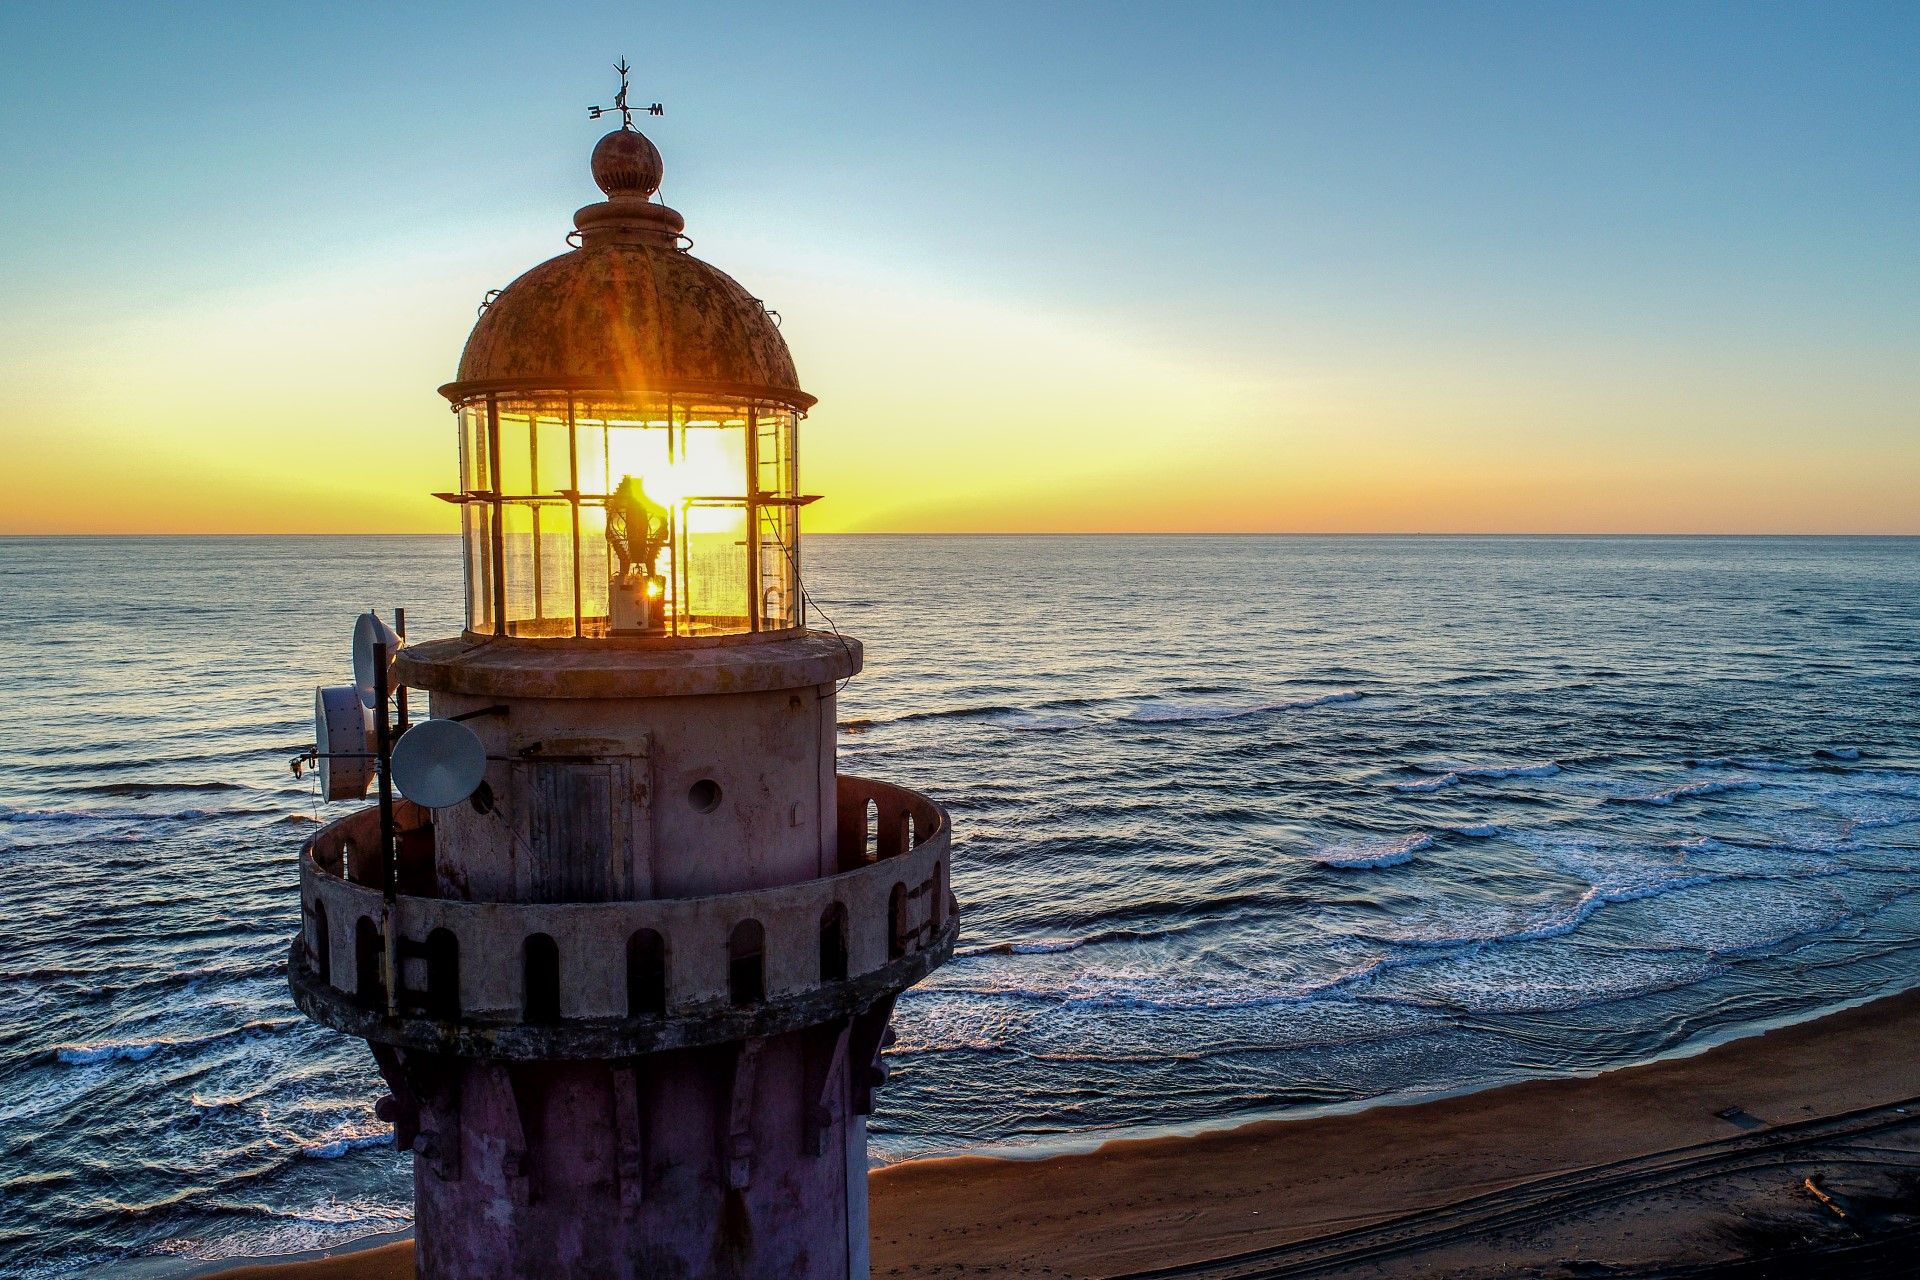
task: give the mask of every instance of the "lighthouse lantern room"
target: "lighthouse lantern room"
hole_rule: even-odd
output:
[[[460,490],[440,495],[462,505],[467,575],[467,630],[476,635],[574,639],[705,638],[795,631],[803,622],[798,596],[799,556],[797,421],[814,400],[801,390],[775,315],[734,280],[684,250],[681,215],[652,200],[663,173],[659,153],[644,135],[627,126],[606,136],[593,152],[593,175],[607,198],[575,214],[576,250],[534,268],[485,302],[453,383],[442,388],[460,418]]]

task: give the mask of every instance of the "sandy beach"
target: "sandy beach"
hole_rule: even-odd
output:
[[[1920,1064],[1912,1050],[1920,1031],[1920,992],[1910,992],[1679,1058],[1577,1079],[1530,1082],[1439,1100],[1311,1119],[1263,1121],[1194,1136],[1113,1141],[1092,1152],[1032,1160],[971,1157],[917,1161],[878,1171],[872,1177],[873,1275],[889,1277],[1103,1277],[1232,1255],[1373,1222],[1581,1168],[1735,1136],[1742,1127],[1717,1113],[1738,1107],[1744,1122],[1774,1126],[1904,1101],[1920,1092]],[[405,1242],[300,1261],[222,1269],[223,1280],[387,1280],[411,1275],[411,1246]],[[1642,1230],[1640,1246],[1617,1223],[1576,1241],[1591,1254],[1669,1256],[1689,1243],[1672,1229]]]

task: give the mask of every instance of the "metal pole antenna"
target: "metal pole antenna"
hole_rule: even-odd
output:
[[[395,843],[393,798],[391,775],[391,726],[389,718],[389,646],[382,642],[374,644],[375,748],[378,789],[381,850],[384,875],[385,917],[384,938],[386,996],[389,1016],[398,1015],[399,972],[397,966],[397,922],[395,910],[397,895],[398,870]]]
[[[406,685],[402,683],[394,692],[397,727],[396,734],[404,734],[409,726],[409,691]],[[396,608],[393,613],[395,633],[403,647],[406,639],[406,617],[404,608]]]

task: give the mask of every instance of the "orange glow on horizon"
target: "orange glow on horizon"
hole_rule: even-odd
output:
[[[1822,399],[1839,378],[1789,385],[1754,367],[1678,371],[1652,362],[1637,372],[1521,352],[1494,369],[1384,345],[1370,359],[1201,355],[1104,330],[1098,321],[936,293],[900,282],[847,284],[819,273],[769,281],[767,293],[782,300],[803,383],[821,402],[801,429],[802,489],[826,496],[805,513],[808,532],[1651,532],[1920,533],[1920,467],[1897,387],[1848,386],[1849,401]],[[471,309],[430,269],[412,291],[379,284],[385,267],[358,275],[277,282],[253,295],[106,327],[81,344],[28,340],[0,357],[15,396],[0,533],[453,533],[456,512],[428,494],[455,484],[456,422],[432,389],[453,365]],[[1843,413],[1855,427],[1843,445],[1824,426]]]

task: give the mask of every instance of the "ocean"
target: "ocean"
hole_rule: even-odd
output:
[[[842,694],[842,768],[922,789],[952,811],[963,938],[955,960],[900,1001],[891,1074],[871,1130],[885,1161],[967,1151],[1047,1152],[1127,1133],[1172,1131],[1606,1068],[1694,1047],[1920,983],[1920,539],[1129,537],[816,537],[807,542],[806,581],[833,625],[866,641],[869,666]],[[299,1017],[280,972],[297,919],[297,847],[330,808],[287,768],[311,739],[312,687],[345,680],[353,614],[404,605],[416,638],[455,630],[460,572],[453,538],[0,539],[0,1274],[38,1277],[316,1247],[407,1225],[410,1176],[371,1109],[382,1090],[365,1049]]]

